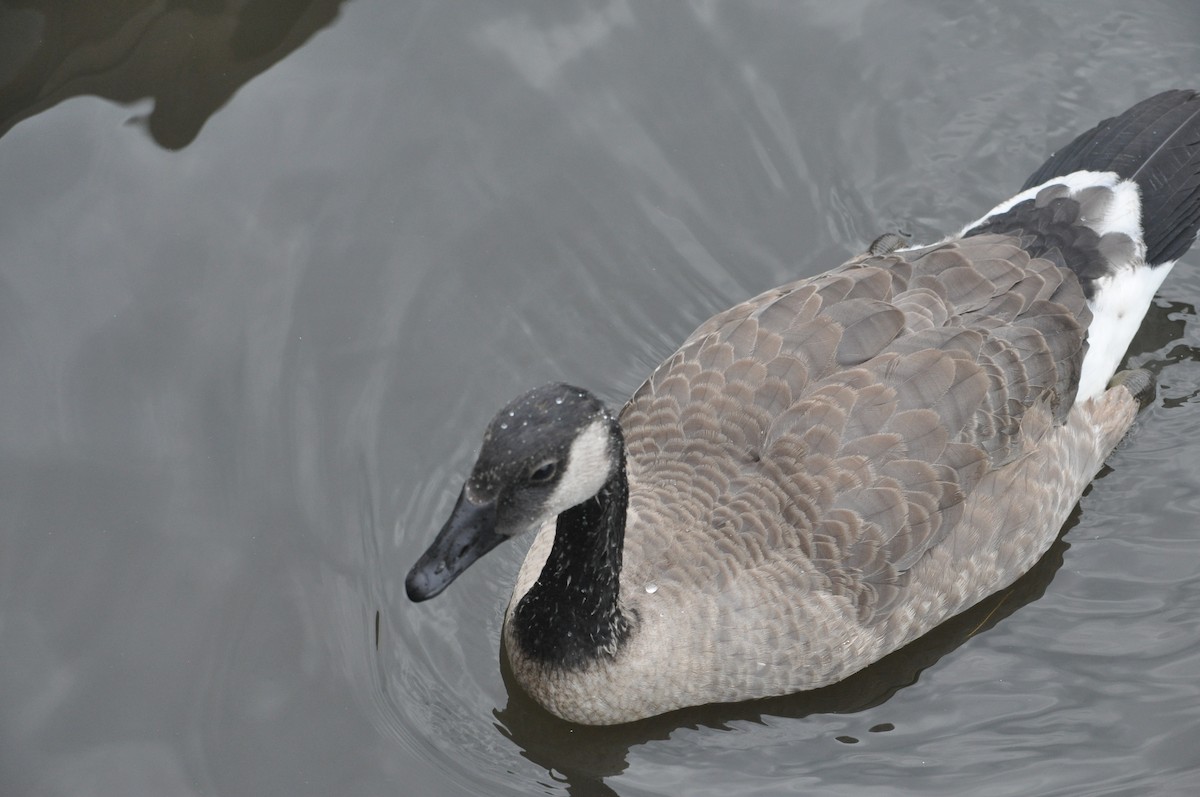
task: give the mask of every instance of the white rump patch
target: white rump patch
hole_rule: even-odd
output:
[[[1140,191],[1133,181],[1123,180],[1114,172],[1077,171],[1062,177],[1053,178],[1042,184],[1026,190],[995,207],[985,215],[964,227],[958,237],[986,222],[989,218],[1006,212],[1021,202],[1035,197],[1041,190],[1050,185],[1065,185],[1072,195],[1084,189],[1092,187],[1102,187],[1114,189],[1114,200],[1102,217],[1097,219],[1083,219],[1084,223],[1100,235],[1115,232],[1125,233],[1141,247],[1142,241]]]
[[[1088,331],[1089,348],[1083,362],[1077,401],[1097,396],[1104,391],[1124,356],[1132,339],[1137,332],[1156,292],[1174,265],[1174,260],[1151,268],[1139,262],[1120,269],[1117,274],[1097,280],[1095,297],[1088,303],[1094,316]]]
[[[597,419],[577,435],[571,445],[564,471],[557,486],[547,502],[546,513],[552,517],[596,495],[608,480],[613,469],[613,454],[607,422],[603,419]]]
[[[960,235],[987,222],[992,217],[1006,212],[1021,202],[1032,198],[1049,185],[1065,185],[1072,196],[1086,188],[1099,187],[1111,189],[1113,198],[1102,214],[1094,218],[1080,218],[1081,222],[1101,236],[1113,233],[1124,234],[1134,243],[1132,257],[1124,262],[1109,262],[1113,274],[1097,279],[1094,284],[1095,294],[1088,304],[1094,316],[1087,333],[1089,348],[1083,362],[1077,400],[1091,398],[1103,392],[1116,371],[1141,323],[1156,292],[1174,264],[1167,263],[1151,268],[1144,264],[1145,247],[1142,226],[1140,191],[1135,182],[1121,179],[1115,172],[1078,171],[1061,177],[1056,177],[1016,195],[965,227]],[[1109,251],[1121,251],[1116,246]]]

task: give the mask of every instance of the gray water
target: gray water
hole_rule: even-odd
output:
[[[498,550],[431,604],[408,604],[402,577],[445,518],[490,414],[524,388],[557,378],[581,383],[616,404],[695,326],[713,312],[780,282],[833,267],[881,233],[899,227],[927,240],[965,223],[1014,191],[1050,151],[1095,122],[1163,88],[1200,85],[1200,6],[1193,0],[1144,1],[680,3],[442,2],[6,0],[0,13],[0,795],[222,795],[1194,795],[1200,788],[1200,401],[1200,250],[1189,255],[1162,291],[1132,359],[1159,372],[1159,393],[1041,564],[1017,585],[837,688],[787,699],[690,710],[622,728],[574,728],[547,716],[505,680],[498,653],[499,616],[524,545]]]

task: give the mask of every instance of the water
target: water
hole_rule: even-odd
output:
[[[898,794],[1126,795],[1194,793],[1200,781],[1200,483],[1200,356],[1200,257],[1193,253],[1166,284],[1133,357],[1159,372],[1159,393],[1043,562],[1017,585],[844,684],[808,696],[691,710],[617,729],[572,728],[549,717],[512,686],[499,662],[499,621],[522,547],[497,550],[429,605],[406,602],[402,577],[447,515],[484,426],[502,403],[542,381],[577,381],[616,404],[707,315],[783,280],[824,270],[896,228],[927,240],[972,219],[1016,188],[1047,153],[1093,122],[1165,87],[1196,85],[1200,69],[1200,10],[1192,0],[987,3],[952,0],[777,4],[245,3],[96,3],[65,10],[47,3],[0,4],[0,605],[0,792],[6,795]]]

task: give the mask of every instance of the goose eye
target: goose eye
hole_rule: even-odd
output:
[[[557,463],[553,461],[549,461],[544,463],[531,472],[528,478],[531,483],[539,484],[548,482],[554,478],[557,472]]]

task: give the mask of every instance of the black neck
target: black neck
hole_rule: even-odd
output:
[[[623,441],[617,428],[615,442],[619,449],[618,467],[596,496],[559,514],[552,549],[537,581],[520,601],[515,611],[514,626],[517,642],[524,653],[532,658],[558,667],[580,668],[597,659],[613,657],[629,634],[630,622],[619,606],[619,582],[628,497]]]

